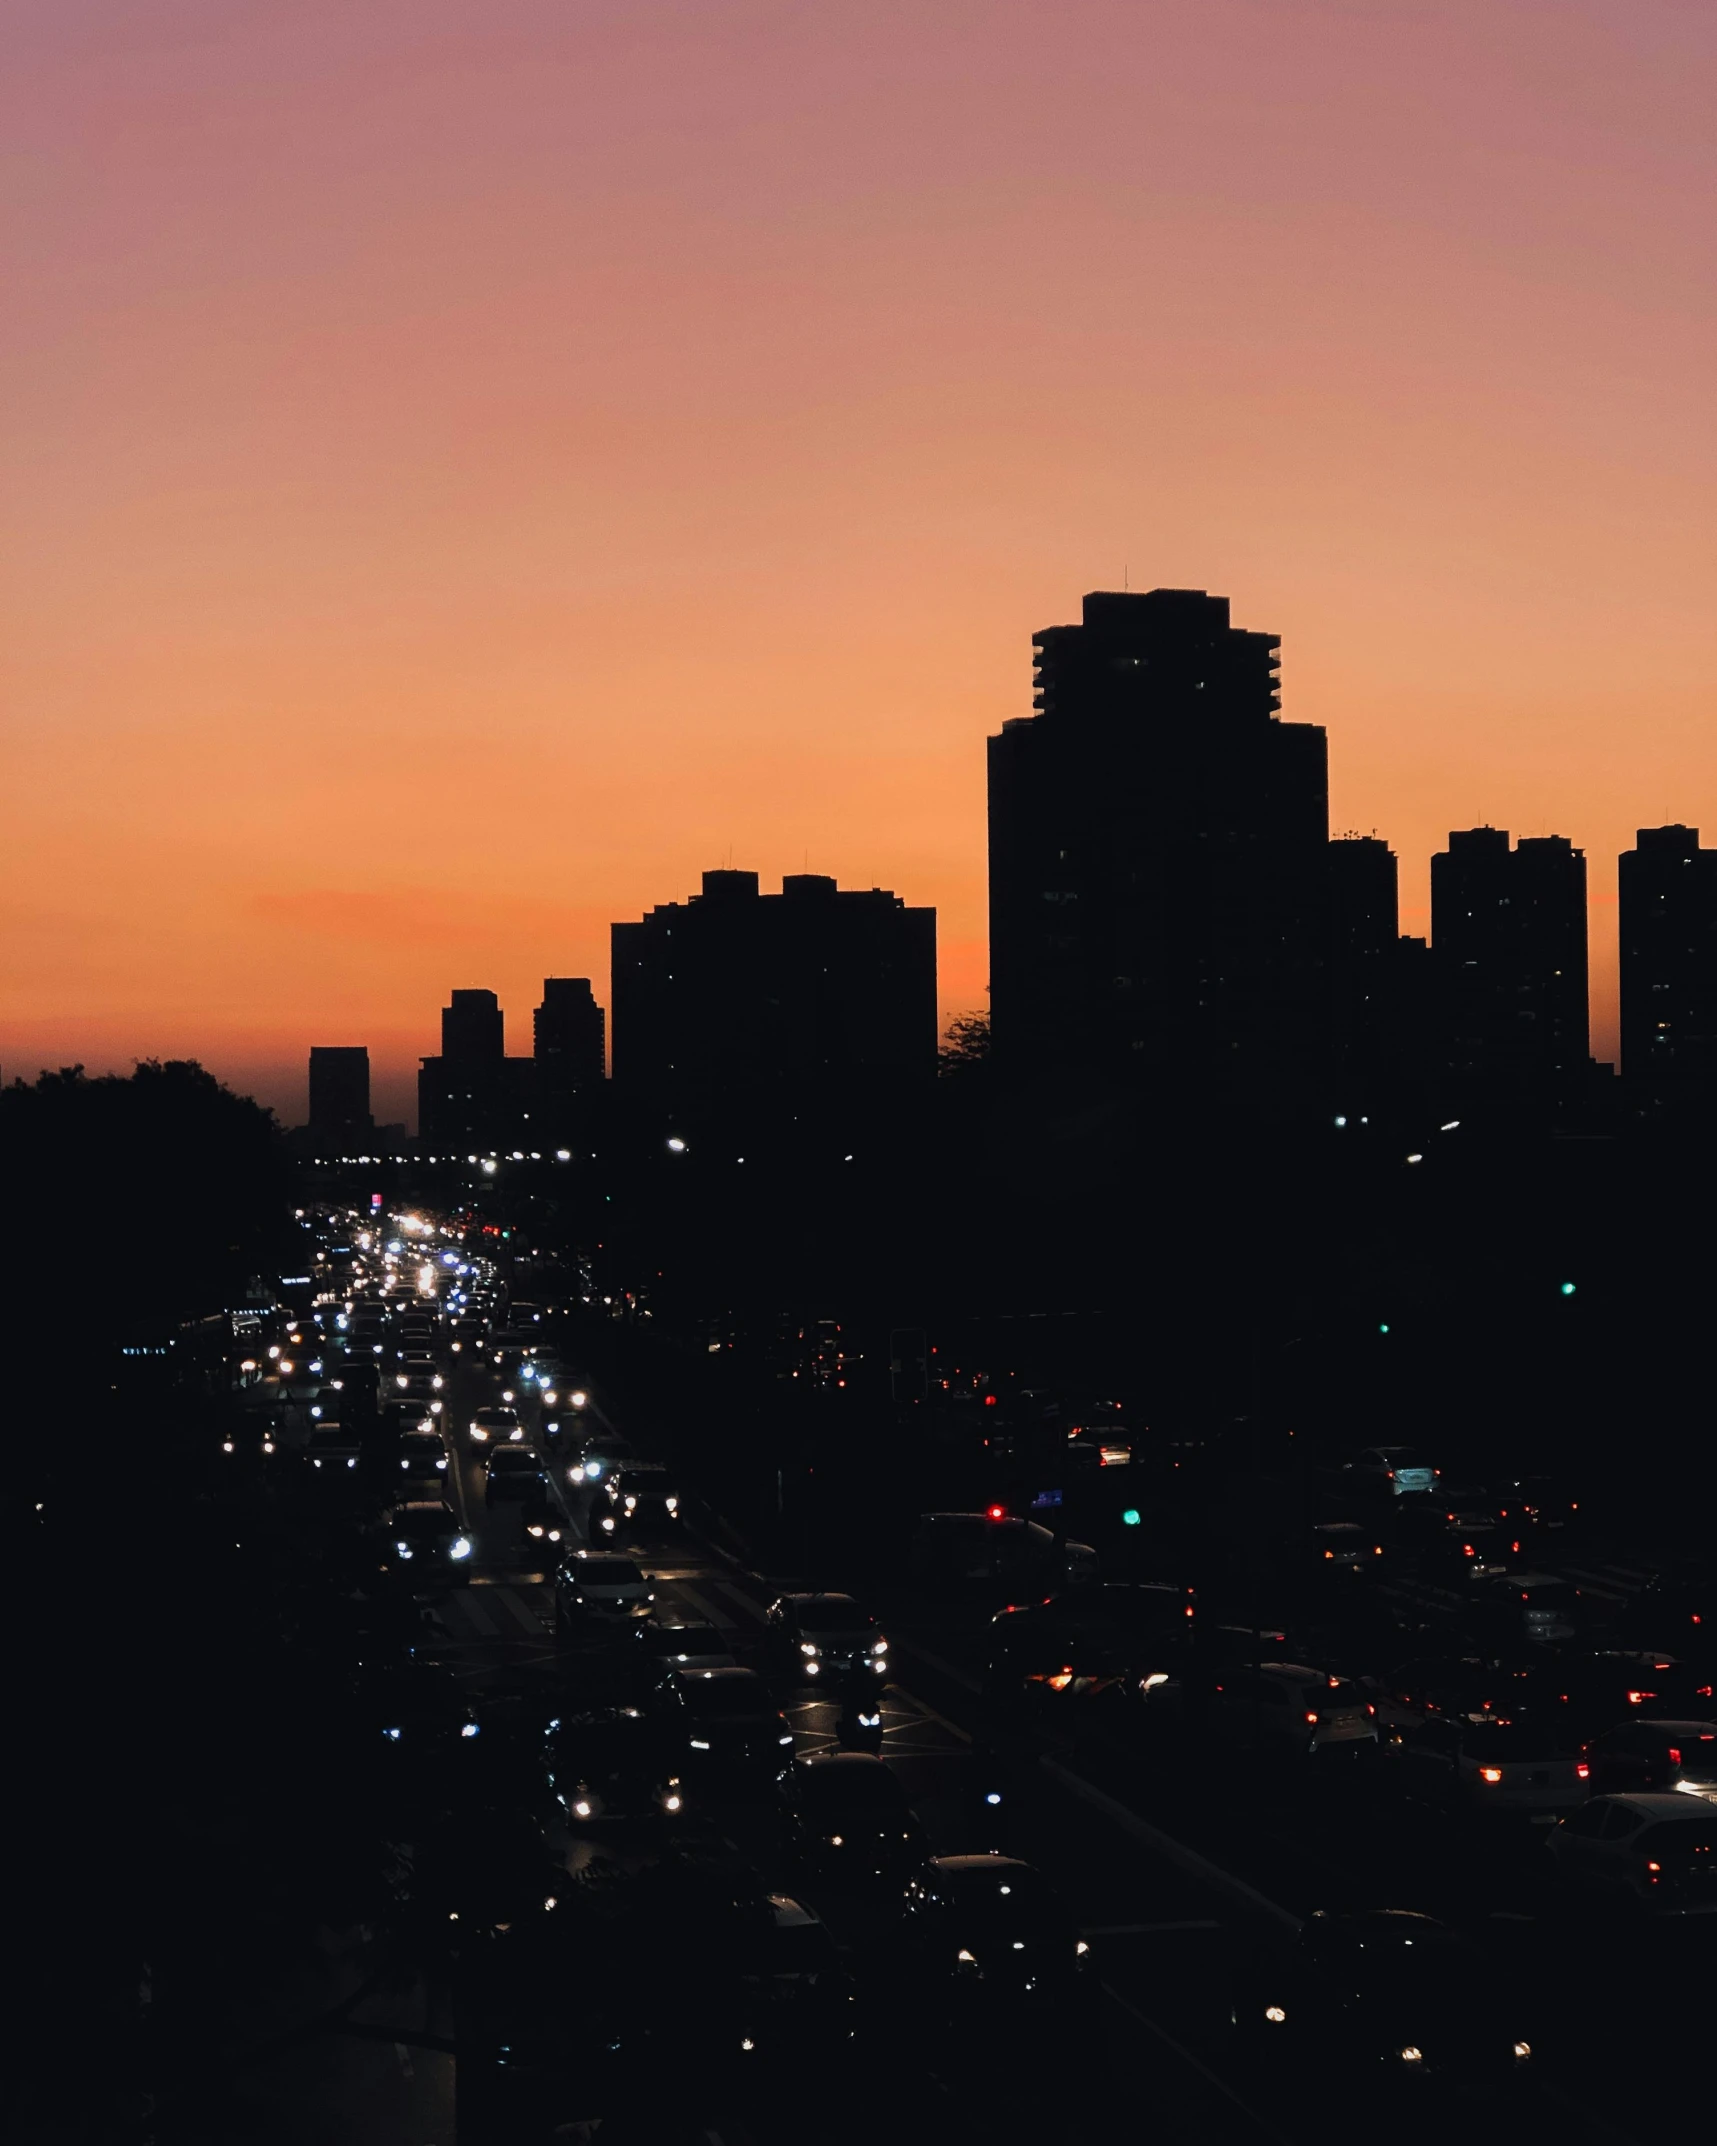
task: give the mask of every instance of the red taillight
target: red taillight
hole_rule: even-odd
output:
[[[1630,1690],[1627,1694],[1627,1700],[1630,1705],[1638,1706],[1646,1700],[1658,1696],[1653,1692],[1638,1690]]]
[[[1308,1725],[1317,1725],[1319,1718],[1319,1714],[1315,1711],[1307,1711],[1304,1718]]]
[[[1590,1765],[1584,1762],[1578,1762],[1576,1768],[1577,1779],[1584,1780],[1590,1778]]]
[[[1476,1554],[1474,1547],[1470,1543],[1463,1546],[1463,1555],[1472,1559]]]
[[[1681,1750],[1677,1747],[1667,1747],[1667,1757],[1669,1764],[1673,1767],[1680,1768],[1682,1761]]]
[[[991,1505],[987,1510],[987,1517],[992,1521],[998,1521],[1006,1517],[1006,1508],[1000,1505]]]
[[[1479,1769],[1481,1780],[1488,1784],[1495,1785],[1500,1783],[1503,1778],[1502,1769],[1497,1767],[1483,1767]]]

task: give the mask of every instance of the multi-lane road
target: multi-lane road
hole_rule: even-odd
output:
[[[980,1622],[905,1596],[879,1605],[893,1639],[895,1672],[884,1696],[882,1746],[940,1853],[1002,1843],[1036,1864],[1063,1892],[1098,1957],[1092,2014],[1077,2046],[1021,2052],[1000,2078],[951,2046],[923,2066],[900,2059],[879,2063],[876,2112],[910,2138],[982,2121],[991,2136],[1105,2142],[1146,2128],[1162,2139],[1307,2139],[1324,2128],[1315,2113],[1237,2061],[1227,2009],[1238,1965],[1289,1939],[1300,1915],[1321,1904],[1472,1906],[1475,1896],[1504,1903],[1493,1933],[1529,1974],[1548,1975],[1536,1902],[1510,1891],[1504,1875],[1519,1844],[1491,1852],[1468,1833],[1377,1798],[1353,1769],[1325,1768],[1295,1787],[1260,1772],[1250,1781],[1188,1773],[1185,1763],[1095,1741],[993,1748],[997,1739],[980,1695]],[[470,1584],[435,1600],[423,1648],[452,1669],[476,1700],[552,1684],[560,1673],[549,1573],[515,1503],[484,1506],[482,1450],[466,1430],[476,1406],[497,1398],[488,1369],[465,1361],[447,1392],[448,1490],[474,1542]],[[454,2139],[458,2026],[447,1990],[431,1980],[368,1993],[283,2059],[294,2083],[258,2112],[258,2138],[302,2138],[304,2103],[363,2107],[375,2146]],[[693,1499],[677,1537],[626,1543],[656,1583],[658,1620],[703,1620],[722,1628],[737,1658],[760,1663],[771,1579],[714,1547],[724,1532]],[[1636,2136],[1613,2062],[1583,2069],[1577,2035],[1550,2032],[1550,2075],[1503,2111],[1468,2111],[1465,2128],[1611,2142]],[[718,2135],[780,2142],[854,2136],[852,2108],[784,2109]],[[798,1697],[786,1706],[799,1757],[835,1744],[835,1708],[822,1698]],[[770,1886],[787,1890],[791,1875],[773,1865],[772,1829],[736,1810],[730,1833]],[[620,1827],[556,1839],[569,1865],[632,1853]],[[568,1488],[565,1465],[550,1465],[571,1548],[590,1542],[589,1492]],[[822,1904],[864,1978],[871,1931],[837,1902]],[[631,1429],[624,1395],[596,1394],[595,1420],[624,1434]],[[1542,2013],[1562,2003],[1571,1939],[1558,1934],[1563,1980],[1540,1991]],[[1005,1794],[1000,1819],[983,1805],[981,1790],[998,1782]],[[800,1580],[838,1586],[842,1575],[817,1573]]]

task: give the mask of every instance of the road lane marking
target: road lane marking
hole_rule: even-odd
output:
[[[499,1628],[482,1605],[468,1593],[460,1599],[458,1606],[465,1617],[482,1636],[495,1637]]]
[[[1234,2090],[1156,2022],[1106,1982],[1101,1987],[1110,2000],[1135,2020],[1168,2049],[1181,2059],[1227,2101],[1241,2112],[1262,2135],[1278,2142],[1278,2146],[1290,2146],[1290,2142],[1246,2103]]]
[[[1302,1921],[1240,1879],[1142,1819],[1129,1808],[1050,1757],[1038,1760],[1039,1769],[1077,1798],[1107,1816],[1113,1823],[1158,1854],[1163,1860],[1193,1876],[1212,1890],[1229,1896],[1250,1915],[1266,1919],[1278,1928],[1297,1933]]]

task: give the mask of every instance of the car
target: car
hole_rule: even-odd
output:
[[[1337,1521],[1317,1524],[1311,1529],[1314,1567],[1331,1565],[1354,1570],[1370,1569],[1383,1555],[1383,1546],[1372,1539],[1372,1531],[1353,1522]]]
[[[441,1390],[444,1383],[439,1374],[432,1376],[420,1371],[399,1371],[385,1384],[383,1390],[437,1417],[445,1410]]]
[[[1473,1945],[1427,1915],[1391,1909],[1336,1914],[1320,1909],[1306,1919],[1292,1943],[1274,1952],[1236,1986],[1231,2005],[1232,2024],[1254,2057],[1296,2072],[1312,2090],[1328,2081],[1331,2068],[1361,2097],[1379,2084],[1417,2093],[1432,2085],[1497,2089],[1530,2072],[1533,2059],[1516,1992],[1494,1977]]]
[[[1410,1446],[1385,1445],[1362,1449],[1341,1470],[1341,1478],[1355,1488],[1372,1490],[1394,1497],[1428,1494],[1434,1489],[1440,1473],[1427,1458]]]
[[[544,1778],[550,1794],[573,1825],[623,1817],[652,1815],[679,1816],[686,1805],[682,1779],[671,1760],[660,1725],[635,1706],[613,1706],[589,1709],[551,1721],[544,1742]]]
[[[1560,1823],[1545,1844],[1557,1874],[1570,1888],[1614,1905],[1656,1915],[1717,1914],[1717,1807],[1671,1790],[1600,1795]]]
[[[394,1375],[395,1385],[399,1386],[402,1380],[428,1381],[433,1391],[442,1392],[446,1382],[440,1366],[426,1348],[409,1344],[400,1359],[399,1369]]]
[[[998,1503],[978,1512],[942,1512],[921,1514],[909,1550],[912,1575],[926,1585],[960,1588],[971,1584],[1050,1589],[1095,1582],[1100,1574],[1097,1553],[1089,1544],[1058,1540],[1050,1529],[1010,1512]]]
[[[436,1492],[448,1469],[448,1453],[439,1432],[414,1428],[398,1438],[394,1447],[398,1471],[412,1484],[424,1484]]]
[[[654,1588],[634,1560],[619,1553],[579,1549],[561,1559],[554,1580],[556,1628],[562,1632],[649,1617],[655,1598]]]
[[[813,2084],[822,2076],[819,2066],[840,2055],[855,2036],[856,1993],[829,1930],[811,1907],[788,1895],[768,1895],[769,1927],[754,1945],[736,1949],[737,1986],[743,2050],[785,2060],[790,2067],[805,2070]]]
[[[1586,1741],[1580,1752],[1588,1767],[1592,1795],[1616,1792],[1679,1792],[1717,1801],[1717,1721],[1650,1718],[1626,1722]]]
[[[1476,1586],[1476,1609],[1487,1630],[1496,1638],[1541,1645],[1564,1642],[1577,1636],[1584,1621],[1581,1591],[1570,1579],[1536,1570],[1513,1570],[1494,1575]]]
[[[836,1888],[865,1886],[901,1878],[928,1858],[928,1840],[897,1775],[879,1755],[837,1750],[797,1762],[789,1782],[789,1848],[810,1878]]]
[[[646,1657],[661,1665],[664,1675],[679,1669],[695,1669],[738,1666],[731,1636],[709,1621],[667,1624],[651,1621],[637,1625],[634,1635]]]
[[[478,1407],[469,1424],[469,1436],[472,1442],[479,1445],[490,1444],[522,1443],[525,1435],[522,1422],[516,1410],[509,1406],[491,1406]]]
[[[547,1480],[543,1480],[538,1491],[526,1497],[524,1508],[524,1532],[528,1543],[541,1547],[546,1555],[558,1556],[569,1537],[568,1523],[545,1493]]]
[[[1308,1757],[1331,1746],[1376,1744],[1375,1707],[1348,1680],[1302,1664],[1265,1661],[1255,1668],[1238,1667],[1221,1670],[1205,1699],[1205,1725],[1213,1737],[1264,1754]]]
[[[546,1441],[560,1449],[571,1442],[584,1438],[583,1413],[589,1404],[589,1394],[584,1388],[575,1384],[569,1386],[564,1379],[542,1395],[543,1411],[541,1428]]]
[[[976,1854],[933,1857],[906,1885],[903,1902],[902,1961],[909,1996],[928,2000],[934,2010],[1017,2009],[1054,2014],[1076,2005],[1091,1964],[1091,1950],[1059,1895],[1033,1866],[1010,1856]]]
[[[480,1732],[475,1713],[452,1672],[440,1665],[413,1660],[403,1664],[364,1667],[354,1681],[354,1697],[363,1733],[379,1737],[384,1750],[450,1756],[477,1738]]]
[[[381,1529],[384,1566],[416,1589],[469,1582],[473,1544],[452,1507],[444,1499],[404,1501],[392,1509]]]
[[[1660,1652],[1612,1649],[1599,1649],[1560,1660],[1546,1680],[1556,1688],[1558,1699],[1584,1728],[1596,1730],[1642,1714],[1691,1718],[1704,1711],[1713,1697],[1712,1678],[1684,1662]]]
[[[325,1473],[357,1470],[361,1456],[361,1446],[357,1434],[343,1423],[325,1420],[312,1426],[305,1448],[312,1470]]]
[[[1468,1713],[1430,1719],[1406,1731],[1400,1749],[1402,1783],[1407,1792],[1428,1801],[1460,1806],[1482,1815],[1522,1815],[1546,1820],[1586,1802],[1590,1772],[1566,1723],[1550,1715],[1512,1717],[1489,1713]]]
[[[493,1447],[488,1454],[485,1464],[485,1505],[491,1507],[503,1500],[525,1500],[546,1489],[546,1481],[538,1455],[529,1446],[506,1444]]]
[[[889,1643],[873,1616],[848,1594],[799,1592],[782,1594],[768,1607],[766,1627],[779,1672],[790,1682],[832,1684],[856,1678],[875,1683],[887,1677]]]
[[[273,1457],[281,1442],[280,1428],[274,1411],[239,1415],[223,1427],[219,1445],[223,1455],[242,1460],[254,1460]]]
[[[749,1667],[675,1670],[664,1682],[662,1714],[670,1739],[669,1751],[692,1773],[747,1776],[779,1783],[791,1772],[793,1735],[762,1678]]]
[[[610,1536],[630,1527],[658,1532],[675,1530],[679,1522],[680,1500],[669,1470],[660,1463],[631,1462],[610,1472],[601,1483],[602,1503],[596,1518],[599,1531]]]
[[[569,1472],[569,1481],[582,1479],[588,1485],[598,1485],[609,1473],[633,1463],[637,1458],[629,1442],[617,1436],[599,1435],[585,1440],[575,1464]]]
[[[395,1886],[423,1941],[436,1950],[457,1951],[505,1932],[526,1918],[556,1911],[567,1892],[571,1876],[528,1813],[503,1809],[484,1816],[474,1848],[469,1818],[463,1813],[447,1817],[425,1830],[405,1855]]]
[[[1438,1515],[1417,1549],[1418,1571],[1423,1578],[1447,1586],[1462,1587],[1503,1573],[1519,1562],[1520,1544],[1498,1521],[1462,1519],[1452,1523]]]

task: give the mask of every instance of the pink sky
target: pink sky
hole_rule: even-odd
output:
[[[498,988],[519,1049],[545,973],[607,975],[607,921],[689,892],[709,863],[826,871],[939,907],[945,1005],[983,1003],[983,737],[1029,704],[1029,636],[1105,584],[1208,586],[1283,640],[1285,713],[1330,727],[1335,827],[1377,828],[1402,854],[1406,929],[1426,929],[1427,856],[1455,825],[1569,834],[1591,861],[1597,1049],[1614,1052],[1614,856],[1640,824],[1689,819],[1717,842],[1717,724],[1711,717],[1714,11],[1676,2],[1065,0],[1056,5],[579,5],[576,0],[14,0],[0,34],[7,215],[0,531],[6,545],[3,1068],[189,1053],[297,1116],[309,1043],[369,1042],[382,1111],[400,1115],[451,985]]]

